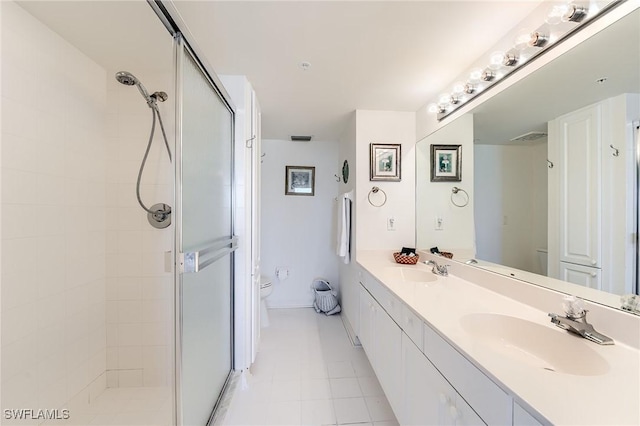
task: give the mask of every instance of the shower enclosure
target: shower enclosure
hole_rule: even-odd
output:
[[[140,1],[121,2],[3,1],[1,5],[2,138],[1,142],[0,397],[2,424],[48,424],[52,419],[63,424],[92,425],[202,425],[210,421],[233,370],[232,299],[235,243],[233,228],[233,108],[211,70],[204,66],[173,19],[167,19],[171,4]]]

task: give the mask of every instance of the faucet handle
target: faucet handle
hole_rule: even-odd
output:
[[[439,274],[443,276],[448,276],[448,267],[450,266],[449,264],[445,264],[445,265],[438,266],[434,266],[437,268]]]
[[[563,301],[563,307],[565,311],[567,317],[575,320],[580,319],[585,317],[587,312],[584,308],[584,302],[583,300],[572,295],[565,295]]]

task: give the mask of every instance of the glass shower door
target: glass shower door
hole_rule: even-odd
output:
[[[208,423],[232,369],[232,316],[233,254],[236,244],[233,234],[232,214],[233,210],[232,171],[233,113],[187,47],[178,40],[178,72],[177,79],[182,95],[178,109],[180,128],[177,133],[179,140],[177,164],[178,169],[177,206],[179,265],[178,282],[180,295],[177,310],[177,347],[178,423],[185,425],[204,425]]]

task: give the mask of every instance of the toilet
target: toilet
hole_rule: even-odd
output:
[[[546,276],[548,272],[548,253],[547,249],[545,249],[539,248],[538,250],[537,248],[537,253],[539,266],[542,274]]]
[[[269,320],[266,303],[265,299],[272,293],[272,281],[269,277],[260,275],[260,280],[260,320],[261,328],[269,326]]]

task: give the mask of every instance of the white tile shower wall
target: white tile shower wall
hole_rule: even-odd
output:
[[[2,158],[1,171],[2,193],[2,313],[1,366],[2,408],[58,408],[83,392],[87,398],[95,397],[105,388],[106,346],[105,310],[105,231],[107,221],[105,211],[106,172],[104,127],[106,107],[105,70],[12,2],[2,2]]]
[[[107,78],[108,117],[107,184],[107,230],[106,234],[107,282],[107,383],[109,387],[160,386],[169,384],[172,307],[172,274],[165,272],[164,253],[173,249],[173,225],[165,229],[155,229],[149,224],[145,213],[139,205],[136,196],[136,182],[140,165],[148,143],[152,113],[136,88],[121,85],[113,77],[115,69],[109,71]],[[173,205],[172,167],[162,138],[160,126],[156,124],[155,135],[142,177],[141,198],[148,208],[159,201]],[[137,76],[150,91],[166,91],[173,100],[171,77],[132,69],[132,73]],[[169,102],[159,105],[171,149],[173,151],[173,111]],[[171,54],[167,51],[167,70],[171,65]]]

